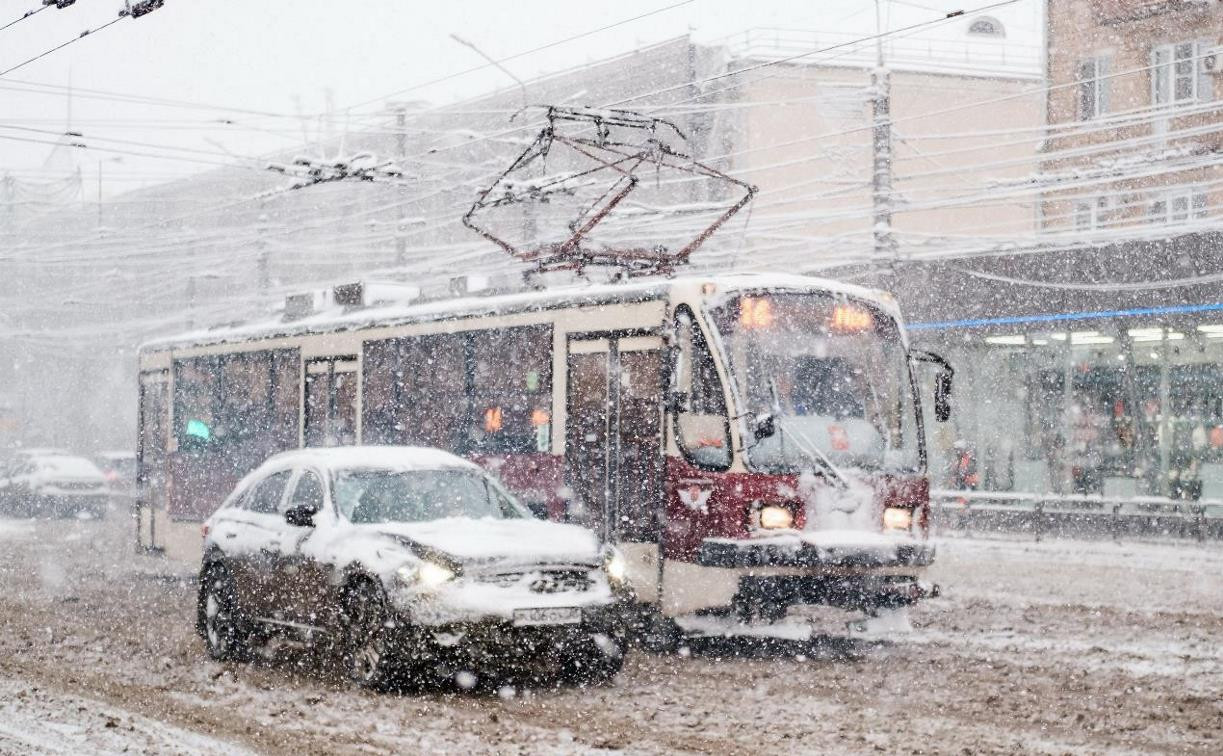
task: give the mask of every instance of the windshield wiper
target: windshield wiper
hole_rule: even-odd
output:
[[[824,477],[831,479],[843,489],[849,489],[849,484],[847,478],[831,459],[803,434],[798,431],[787,428],[781,417],[780,402],[775,377],[769,377],[769,386],[772,402],[772,406],[777,432],[789,437],[794,443],[795,447],[817,466],[823,468]]]

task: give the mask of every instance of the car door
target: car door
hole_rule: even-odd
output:
[[[221,527],[233,527],[236,536],[230,539],[227,532],[218,532],[218,542],[227,554],[237,585],[240,603],[246,611],[258,617],[270,617],[281,602],[278,596],[279,586],[277,573],[283,529],[277,524],[283,522],[281,508],[293,470],[276,470],[255,484],[242,503],[241,511],[231,514],[232,522]],[[225,542],[233,544],[226,550]]]
[[[278,596],[283,603],[276,608],[284,619],[306,625],[317,626],[325,623],[332,567],[323,550],[315,547],[327,542],[327,534],[335,525],[326,498],[324,476],[313,468],[301,468],[295,475],[289,494],[282,505],[280,523],[279,591]],[[285,512],[299,505],[315,512],[314,525],[291,525],[285,518]]]

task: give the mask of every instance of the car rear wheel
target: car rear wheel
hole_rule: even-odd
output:
[[[343,664],[345,672],[349,679],[360,687],[373,690],[380,690],[386,688],[391,676],[387,624],[389,615],[383,591],[371,581],[361,579],[347,591],[344,608],[345,632],[343,647]]]
[[[200,625],[210,658],[217,661],[242,660],[249,658],[249,624],[242,615],[237,599],[237,595],[233,579],[228,570],[220,565],[211,565],[201,574],[199,603]]]

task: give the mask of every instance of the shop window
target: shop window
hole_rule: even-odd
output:
[[[731,463],[731,445],[729,419],[725,397],[708,344],[691,311],[686,307],[677,308],[675,362],[673,366],[673,388],[676,436],[678,444],[688,460],[701,466],[724,470]]]

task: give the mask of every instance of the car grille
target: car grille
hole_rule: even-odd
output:
[[[589,590],[594,582],[585,570],[537,570],[536,571],[486,574],[476,577],[479,582],[507,588],[522,585],[537,593],[579,592]]]

